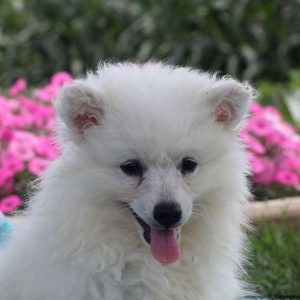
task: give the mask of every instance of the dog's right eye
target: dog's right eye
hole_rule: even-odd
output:
[[[180,170],[183,175],[190,174],[188,173],[193,173],[196,168],[198,164],[193,158],[186,157],[181,161]]]
[[[127,175],[130,176],[134,176],[139,177],[143,175],[144,168],[143,167],[141,163],[137,160],[129,160],[131,161],[127,161],[120,166],[121,170]]]

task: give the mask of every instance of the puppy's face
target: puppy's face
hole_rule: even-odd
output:
[[[181,229],[191,216],[193,211],[193,204],[215,189],[226,183],[226,177],[232,162],[232,158],[237,150],[236,128],[246,112],[253,94],[251,87],[231,79],[221,79],[184,68],[174,68],[160,64],[148,64],[144,65],[126,64],[104,66],[95,74],[89,75],[86,79],[76,81],[66,87],[56,105],[64,125],[63,135],[82,148],[99,162],[99,170],[108,182],[114,182],[106,188],[105,195],[110,195],[111,201],[119,201],[129,207],[132,213],[132,220],[136,222],[137,229],[143,242],[150,245],[153,257],[161,263],[172,263],[180,259],[180,241]]]

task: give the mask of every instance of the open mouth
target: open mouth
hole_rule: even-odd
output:
[[[181,254],[180,243],[180,229],[178,228],[161,229],[157,229],[148,225],[144,220],[133,211],[133,215],[134,215],[137,221],[143,230],[143,236],[146,242],[150,245],[152,256],[159,262],[165,264],[170,264],[175,262],[180,259]]]
[[[143,236],[146,242],[150,245],[151,241],[151,227],[140,217],[133,211],[132,211],[137,221],[142,228],[143,230]]]

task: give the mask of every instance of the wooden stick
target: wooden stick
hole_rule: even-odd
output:
[[[247,214],[251,220],[251,221],[256,222],[264,219],[279,220],[286,218],[287,219],[300,219],[300,197],[293,197],[289,198],[277,199],[265,201],[257,201],[249,203],[247,210]]]

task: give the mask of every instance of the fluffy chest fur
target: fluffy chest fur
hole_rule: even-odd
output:
[[[86,278],[88,299],[110,299],[114,300],[121,299],[127,300],[150,299],[174,300],[191,299],[235,299],[236,295],[242,294],[240,279],[236,276],[239,272],[239,261],[241,257],[240,251],[243,247],[242,241],[244,234],[240,231],[239,222],[243,218],[242,205],[235,209],[231,204],[219,206],[219,202],[226,192],[228,197],[238,197],[238,192],[226,190],[215,194],[213,199],[208,199],[199,206],[198,215],[194,215],[183,231],[181,240],[182,254],[181,260],[171,265],[162,265],[153,259],[149,247],[142,243],[136,232],[136,228],[129,222],[120,223],[118,227],[106,227],[93,231],[85,232],[84,237],[90,237],[90,247],[84,248],[75,254],[76,267],[80,270],[81,278]],[[103,225],[109,223],[105,218],[98,215],[95,219],[100,218],[104,221]],[[200,218],[200,211],[205,217]],[[231,234],[224,236],[224,231]],[[95,242],[97,238],[99,242]]]

